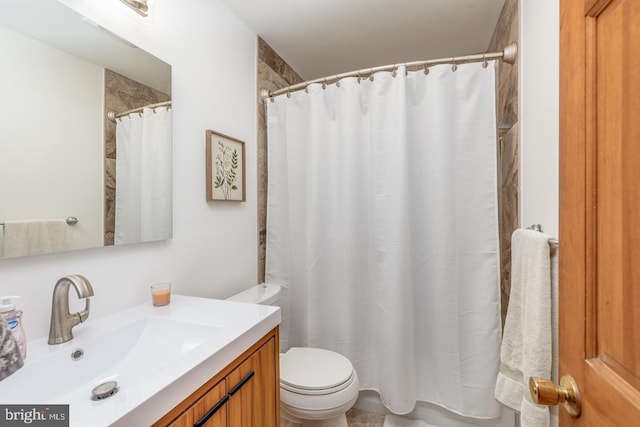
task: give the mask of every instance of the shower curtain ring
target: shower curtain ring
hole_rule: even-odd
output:
[[[287,98],[291,98],[291,93],[289,89],[286,94]]]
[[[397,66],[395,63],[393,66],[392,77],[394,77],[395,78],[397,74]]]
[[[323,81],[322,88],[323,90],[326,89],[327,85],[326,77]]]
[[[424,74],[427,75],[428,75],[430,71],[429,67],[427,63],[425,63],[424,66]]]
[[[488,65],[488,63],[486,59],[485,54],[483,54],[482,56],[483,64],[482,62],[482,67],[486,69]]]
[[[372,67],[369,71],[370,74],[369,79],[369,80],[373,82],[374,80],[373,69]]]
[[[454,57],[452,61],[453,64],[451,68],[454,73],[457,69],[458,68],[456,62],[456,58]]]

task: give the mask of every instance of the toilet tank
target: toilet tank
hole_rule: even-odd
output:
[[[232,301],[250,303],[265,305],[275,305],[280,298],[281,290],[281,286],[276,284],[262,283],[230,297],[226,300]]]

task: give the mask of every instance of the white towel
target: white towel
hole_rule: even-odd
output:
[[[548,407],[539,405],[532,402],[528,386],[529,377],[535,376],[545,379],[551,379],[553,354],[554,326],[552,304],[552,264],[551,251],[548,240],[552,237],[538,231],[518,229],[513,233],[511,244],[512,267],[511,290],[501,349],[501,365],[496,384],[495,395],[497,400],[521,414],[521,427],[544,427],[550,425],[550,412]],[[558,277],[554,270],[554,278]]]
[[[65,220],[26,220],[22,221],[5,221],[4,230],[4,257],[13,257],[29,255],[41,254],[60,251],[64,250],[66,239],[66,224]]]

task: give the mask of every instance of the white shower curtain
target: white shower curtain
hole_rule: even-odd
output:
[[[171,237],[172,229],[172,173],[171,112],[169,108],[162,107],[154,109],[144,108],[141,113],[134,113],[118,119],[116,126],[116,203],[115,244],[123,244],[166,239]]]
[[[373,81],[349,78],[323,89],[319,84],[268,103],[268,174],[267,281],[284,285],[282,347],[311,346],[331,349],[351,358],[364,388],[379,391],[384,405],[397,414],[409,413],[418,401],[432,402],[460,414],[480,418],[496,418],[501,411],[493,396],[499,361],[500,325],[494,67],[475,64],[460,65],[454,73],[450,65],[433,66],[427,76],[424,72],[377,73]]]

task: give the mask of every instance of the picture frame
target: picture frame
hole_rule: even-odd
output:
[[[206,130],[206,201],[227,201],[242,202],[246,201],[245,156],[245,143],[235,138],[210,130]]]

